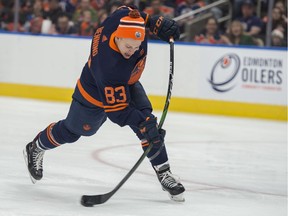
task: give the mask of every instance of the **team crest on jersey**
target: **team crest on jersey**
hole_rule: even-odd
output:
[[[135,36],[136,38],[140,38],[141,37],[141,33],[139,32],[135,32]]]
[[[140,60],[139,61],[135,66],[132,72],[131,73],[130,80],[129,78],[128,84],[130,85],[136,83],[140,78],[142,74],[145,67],[146,60],[146,56],[144,57]]]
[[[85,131],[90,131],[91,130],[91,126],[89,124],[85,124],[84,123],[83,128]]]

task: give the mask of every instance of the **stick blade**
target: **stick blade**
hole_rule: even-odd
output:
[[[106,202],[111,196],[110,197],[110,193],[106,193],[108,194],[94,195],[83,195],[81,198],[81,204],[86,207],[93,207],[95,205],[102,204]]]

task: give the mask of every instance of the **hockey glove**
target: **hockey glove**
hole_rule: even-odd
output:
[[[165,130],[162,129],[158,130],[157,118],[153,117],[154,118],[147,118],[146,121],[143,122],[139,125],[140,131],[144,137],[145,137],[148,142],[148,143],[153,145],[153,147],[160,148],[160,147],[163,143],[165,134],[166,133]]]
[[[164,141],[164,139],[166,135],[166,130],[161,128],[162,129],[158,129],[158,131],[161,136],[163,143]]]
[[[180,36],[180,31],[178,25],[174,20],[160,16],[154,16],[149,18],[149,26],[150,30],[153,34],[157,36],[162,40],[168,42],[172,36],[175,39],[173,40],[178,40]]]

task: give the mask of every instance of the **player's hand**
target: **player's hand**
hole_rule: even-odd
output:
[[[174,40],[178,40],[180,36],[180,32],[178,24],[173,20],[162,16],[154,16],[149,18],[150,30],[153,34],[157,36],[162,40],[168,42],[172,36]]]
[[[166,134],[165,130],[163,129],[158,130],[157,118],[153,117],[149,117],[151,118],[148,118],[143,122],[139,125],[140,131],[144,137],[145,137],[148,142],[148,143],[153,145],[153,147],[160,147],[163,143],[165,134]]]

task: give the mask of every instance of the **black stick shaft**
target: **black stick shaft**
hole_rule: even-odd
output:
[[[169,74],[169,82],[168,87],[165,104],[164,107],[161,118],[159,124],[159,129],[161,129],[164,123],[168,110],[170,103],[171,96],[172,92],[173,83],[174,71],[174,42],[173,38],[171,38],[169,44],[170,42],[170,57]]]

